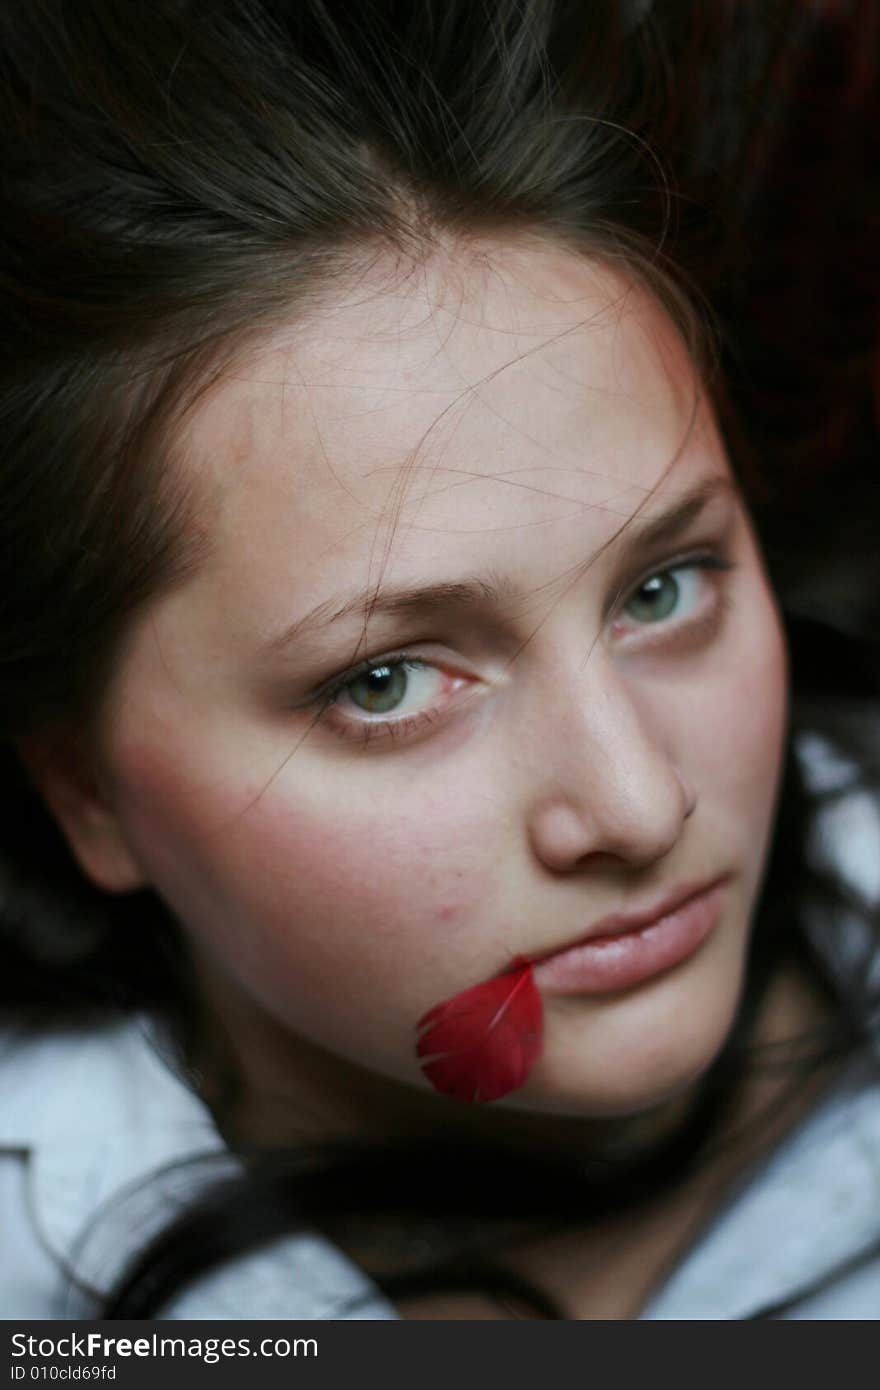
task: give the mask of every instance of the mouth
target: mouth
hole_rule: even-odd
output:
[[[531,959],[536,988],[547,994],[607,994],[628,988],[663,972],[693,955],[714,929],[722,910],[729,874],[704,885],[682,885],[658,905],[632,914],[613,914],[594,924],[589,933],[570,944]]]

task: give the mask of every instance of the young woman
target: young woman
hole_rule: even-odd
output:
[[[797,317],[853,223],[877,215],[860,130],[869,90],[839,17],[822,33],[845,104],[832,160],[855,200],[836,228],[792,229],[766,189],[803,137],[796,96],[817,21],[784,5],[747,22],[735,6],[486,4],[166,3],[140,13],[106,0],[43,3],[3,17],[4,702],[9,809],[3,911],[7,1016],[1,1170],[7,1317],[868,1317],[877,1305],[880,1137],[873,1026],[877,834],[872,788],[878,668],[867,635],[878,590],[871,528],[869,388],[876,270],[864,262],[845,347],[806,406],[784,389],[804,355]],[[800,256],[797,295],[769,277],[795,246]],[[838,553],[827,530],[831,496],[846,530]]]

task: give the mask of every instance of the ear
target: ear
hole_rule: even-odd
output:
[[[68,728],[23,737],[17,741],[16,747],[33,783],[53,815],[82,871],[97,887],[112,893],[130,892],[145,886],[145,876],[127,844],[114,811],[101,787],[95,760],[88,751],[85,740]]]

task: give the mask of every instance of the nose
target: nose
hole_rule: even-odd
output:
[[[543,733],[531,743],[536,758],[531,765],[538,787],[530,802],[529,833],[533,851],[544,865],[555,872],[570,871],[601,855],[632,866],[647,867],[669,853],[679,840],[683,824],[696,807],[696,794],[670,749],[672,730],[645,695],[641,698],[601,660],[571,678],[565,697],[557,686],[550,717],[542,722]]]

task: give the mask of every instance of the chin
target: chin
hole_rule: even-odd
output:
[[[739,996],[727,978],[722,987],[683,990],[683,980],[653,981],[652,988],[601,1001],[557,1000],[545,1014],[544,1050],[523,1088],[502,1103],[528,1111],[600,1119],[641,1115],[683,1096],[700,1081],[721,1052],[734,1022]]]

